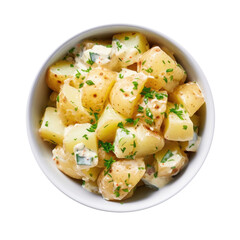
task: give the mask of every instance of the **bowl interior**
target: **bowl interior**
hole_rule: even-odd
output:
[[[27,122],[28,134],[31,147],[37,161],[42,170],[52,183],[64,193],[73,199],[87,206],[102,210],[122,212],[139,210],[153,206],[162,202],[174,195],[179,191],[193,178],[200,168],[206,157],[210,147],[212,140],[214,128],[214,108],[212,96],[208,83],[203,73],[198,65],[188,52],[172,40],[162,34],[142,27],[125,25],[109,25],[91,29],[77,35],[60,46],[48,59],[41,69],[34,83],[29,99],[27,115]],[[124,201],[124,204],[104,200],[101,196],[91,193],[83,189],[79,182],[68,177],[59,171],[52,160],[51,147],[48,143],[42,141],[38,133],[39,123],[47,103],[50,92],[45,83],[45,76],[47,68],[56,61],[62,58],[66,52],[83,39],[94,38],[107,38],[116,33],[128,31],[135,31],[144,33],[151,44],[157,44],[161,46],[165,46],[174,52],[177,60],[187,71],[189,79],[198,83],[202,89],[206,102],[205,106],[201,110],[202,126],[200,134],[202,139],[198,152],[191,156],[189,164],[186,169],[179,174],[174,181],[169,184],[162,189],[155,191],[147,188],[139,187],[131,199]]]

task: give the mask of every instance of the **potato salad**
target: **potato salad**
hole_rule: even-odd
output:
[[[198,84],[192,79],[188,79],[186,70],[176,61],[173,51],[163,46],[150,45],[143,33],[133,32],[114,34],[111,39],[88,39],[81,42],[69,50],[64,58],[49,67],[46,76],[46,83],[51,90],[49,101],[42,118],[39,133],[43,140],[50,142],[53,147],[52,153],[54,162],[59,170],[71,178],[78,179],[83,188],[93,193],[102,195],[105,200],[119,201],[124,200],[133,196],[136,188],[150,187],[154,189],[160,189],[173,180],[176,175],[187,166],[190,152],[196,152],[201,141],[199,130],[201,120],[199,110],[204,103],[204,97]]]

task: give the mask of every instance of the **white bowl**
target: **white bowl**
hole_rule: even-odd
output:
[[[148,208],[163,202],[174,195],[187,185],[200,169],[209,151],[213,137],[215,117],[213,100],[210,88],[208,84],[207,80],[199,66],[196,62],[186,50],[173,40],[161,33],[143,27],[128,25],[108,25],[90,29],[75,36],[63,44],[49,57],[40,70],[34,82],[30,95],[27,110],[27,128],[29,140],[32,150],[37,161],[42,170],[49,179],[57,188],[70,197],[78,202],[90,207],[101,210],[119,212],[123,212],[134,211]],[[48,143],[42,141],[38,133],[39,123],[47,103],[50,91],[45,82],[45,76],[47,68],[56,61],[62,58],[67,52],[70,49],[79,42],[85,39],[93,38],[97,36],[100,38],[111,37],[114,33],[130,31],[142,32],[147,38],[151,44],[157,44],[165,46],[174,52],[177,60],[187,71],[189,79],[197,82],[200,86],[205,97],[206,107],[202,108],[202,125],[200,133],[202,140],[199,148],[197,152],[191,156],[190,161],[186,169],[179,174],[175,180],[160,190],[156,191],[145,188],[140,188],[131,199],[125,201],[124,204],[104,200],[101,196],[91,193],[82,188],[79,182],[68,177],[59,171],[52,160],[51,148]]]

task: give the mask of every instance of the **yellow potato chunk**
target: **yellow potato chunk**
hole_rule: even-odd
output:
[[[58,92],[60,91],[60,87],[63,85],[65,80],[67,79],[75,76],[77,72],[77,67],[72,63],[68,61],[61,60],[54,64],[48,69],[46,78],[46,82],[49,88],[53,90],[54,91]]]
[[[113,162],[110,167],[108,172],[108,169],[103,170],[100,174],[97,182],[99,187],[100,192],[106,200],[121,200],[128,195],[128,194],[137,184],[141,179],[145,172],[145,166],[144,162],[142,158],[139,158],[134,160],[121,160]]]
[[[115,111],[116,111],[121,114],[127,118],[131,118],[136,110],[138,101],[140,100],[141,96],[140,94],[147,80],[147,77],[143,74],[139,73],[139,74],[120,79],[116,82],[110,94],[110,102]]]
[[[159,90],[162,88],[166,89],[167,91],[171,91],[178,85],[180,81],[186,78],[184,70],[177,64],[175,60],[174,60],[163,51],[162,51],[160,47],[153,47],[141,56],[138,65],[138,72],[142,72],[148,76],[149,77],[146,86],[154,89]]]
[[[181,151],[177,142],[169,142],[171,141],[167,142],[162,150],[155,154],[155,158],[156,160],[154,164],[154,167],[157,173],[158,178],[159,177],[170,177],[175,175],[188,163],[188,159],[186,154],[182,151]]]
[[[197,83],[189,82],[190,83],[186,83],[177,87],[172,94],[171,99],[176,102],[180,104],[184,105],[184,106],[188,112],[190,117],[204,104],[205,100],[200,88]]]
[[[108,98],[109,93],[116,80],[117,76],[117,73],[106,69],[98,68],[93,68],[89,73],[82,89],[82,102],[83,106],[94,112],[100,112],[104,109],[105,103]]]
[[[169,140],[176,141],[187,141],[192,139],[193,137],[193,124],[190,118],[189,117],[188,112],[181,105],[175,104],[169,102],[168,104],[167,111],[167,118],[164,119],[164,128],[163,132],[164,134],[164,138]]]
[[[86,123],[91,121],[91,119],[94,119],[94,116],[89,114],[89,113],[82,105],[81,98],[82,98],[80,90],[77,89],[68,85],[69,84],[64,84],[60,92],[59,97],[59,101],[57,101],[57,108],[61,119],[65,125],[69,125],[77,123]]]
[[[66,152],[73,153],[74,149],[74,146],[79,143],[83,143],[85,146],[87,148],[97,153],[98,149],[98,145],[97,141],[96,132],[89,132],[90,129],[92,125],[88,123],[84,123],[86,124],[75,124],[74,126],[70,126],[65,129],[63,144],[64,149]]]
[[[160,132],[160,128],[165,117],[165,113],[167,105],[168,95],[166,91],[154,91],[156,92],[152,94],[153,98],[149,98],[143,97],[142,98],[139,105],[138,106],[137,112],[135,116],[135,118],[139,118],[140,119],[139,123],[141,123],[145,126],[151,130],[155,132]]]
[[[47,105],[48,107],[52,107],[56,108],[56,102],[58,95],[58,93],[53,91],[50,95],[49,98],[48,104]]]
[[[116,136],[114,142],[114,151],[115,155],[119,158],[132,158],[136,155],[133,153],[137,151],[135,151],[136,144],[134,144],[135,138],[135,134],[134,136],[135,131],[133,127],[130,127],[126,128],[118,128],[116,134]]]
[[[118,123],[120,122],[124,122],[125,120],[122,116],[115,111],[110,104],[108,104],[105,109],[100,118],[98,122],[97,133],[97,138],[105,142],[113,142],[115,137],[116,132]]]
[[[81,169],[81,167],[76,163],[75,158],[71,153],[67,152],[64,151],[63,147],[59,146],[56,146],[53,150],[53,160],[55,161],[56,165],[60,171],[69,176],[76,179],[81,179],[85,180],[96,181],[97,178],[101,170],[100,168],[95,167],[88,169]]]
[[[134,129],[136,131],[132,131],[135,135],[135,139],[134,137],[136,147],[134,149],[136,153],[135,156],[138,157],[143,157],[148,155],[153,154],[157,152],[163,148],[165,143],[163,136],[161,134],[153,132],[147,129],[142,125],[141,125]]]
[[[123,33],[117,34],[113,36],[111,57],[111,61],[105,66],[111,68],[114,70],[118,71],[122,68],[129,66],[137,62],[138,62],[140,56],[149,49],[149,45],[145,36],[140,33],[137,33],[130,32],[126,33]]]
[[[64,133],[65,126],[63,124],[57,113],[57,109],[53,107],[46,107],[44,115],[42,119],[41,127],[39,130],[40,136],[45,140],[55,144],[62,144]]]

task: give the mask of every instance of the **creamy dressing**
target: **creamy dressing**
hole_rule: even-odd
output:
[[[194,152],[197,151],[197,150],[199,146],[201,141],[201,137],[199,136],[198,135],[195,131],[194,134],[193,139],[188,142],[188,146],[186,147],[186,151]]]
[[[98,162],[98,156],[96,152],[89,149],[85,147],[86,146],[82,143],[79,143],[74,146],[74,152],[75,160],[78,166],[83,169],[90,168],[96,166]]]

